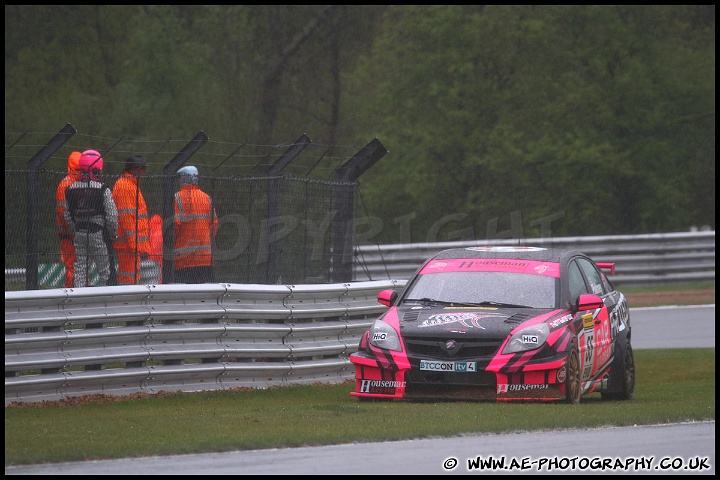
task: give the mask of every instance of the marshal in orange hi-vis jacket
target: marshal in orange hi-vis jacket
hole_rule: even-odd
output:
[[[214,282],[212,248],[212,243],[217,233],[218,227],[218,218],[210,196],[201,190],[198,185],[198,169],[193,166],[187,166],[178,170],[180,185],[180,190],[176,193],[174,203],[174,281],[181,283],[205,283]]]
[[[65,210],[67,209],[66,192],[67,187],[75,182],[78,177],[78,167],[80,158],[82,154],[78,151],[73,151],[68,158],[68,173],[61,181],[58,186],[56,192],[56,230],[61,242],[60,246],[61,260],[65,268],[64,288],[73,288],[74,276],[75,249],[73,245],[73,234],[65,220]]]
[[[121,176],[114,185],[112,195],[118,210],[119,227],[115,247],[118,258],[117,281],[118,285],[139,284],[141,280],[140,275],[140,266],[141,258],[147,258],[150,253],[150,232],[148,211],[144,196],[139,186],[140,181],[146,172],[146,159],[141,155],[135,155],[126,159],[126,164]]]

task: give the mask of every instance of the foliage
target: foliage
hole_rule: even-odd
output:
[[[695,12],[680,7],[672,17],[665,7],[486,7],[476,10],[464,7],[403,7],[386,16],[387,24],[367,65],[375,68],[367,76],[382,78],[370,99],[385,107],[390,131],[383,135],[384,142],[401,151],[372,178],[378,191],[397,192],[399,212],[415,211],[418,223],[438,220],[437,205],[443,205],[443,214],[459,212],[471,219],[476,238],[539,236],[532,223],[556,214],[561,218],[549,234],[557,235],[627,233],[687,229],[689,222],[714,225],[714,207],[691,219],[684,212],[700,189],[714,199],[714,189],[701,180],[704,173],[714,173],[713,159],[714,99],[714,36],[705,25],[693,30],[689,22]],[[523,222],[519,228],[507,223],[513,212],[521,212]],[[386,195],[376,195],[377,209],[390,203]],[[428,224],[419,226],[420,232],[432,232]],[[709,42],[700,48],[697,34]],[[502,220],[498,228],[493,223],[498,216]]]
[[[214,5],[90,6],[5,5],[5,135],[26,130],[55,132],[68,122],[85,135],[141,139],[190,138],[201,130],[220,141],[270,144],[291,141],[303,133],[328,148],[317,171],[332,172],[341,156],[339,145],[364,143],[377,136],[391,152],[361,178],[365,214],[379,231],[370,241],[387,243],[552,236],[657,233],[707,225],[714,230],[715,116],[715,5],[634,6],[352,6],[228,6]]]

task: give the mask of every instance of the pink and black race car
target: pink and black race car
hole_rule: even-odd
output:
[[[635,393],[635,372],[628,305],[625,296],[614,288],[603,271],[614,273],[614,263],[597,263],[579,251],[524,246],[504,247],[481,246],[444,250],[425,262],[401,292],[386,290],[379,293],[378,300],[389,308],[362,337],[358,351],[349,357],[355,369],[356,387],[350,394],[361,399],[448,399],[514,401],[563,401],[577,405],[582,395],[598,391],[604,400],[630,400]]]

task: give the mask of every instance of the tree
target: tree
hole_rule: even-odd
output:
[[[55,132],[70,121],[83,135],[188,141],[201,129],[218,141],[275,144],[291,141],[306,132],[315,143],[328,146],[311,174],[331,178],[344,157],[378,136],[391,152],[361,178],[361,193],[372,240],[384,243],[482,238],[635,233],[682,230],[715,223],[714,5],[666,6],[249,6],[227,5],[78,6],[6,5],[5,120],[7,145],[24,130]]]
[[[363,181],[369,211],[383,211],[395,218],[412,215],[417,223],[412,241],[433,241],[471,231],[475,238],[539,236],[542,222],[557,217],[550,235],[579,235],[684,230],[697,221],[673,212],[687,211],[695,189],[703,187],[704,195],[714,198],[714,187],[695,181],[677,168],[679,158],[687,158],[688,144],[680,138],[704,138],[702,153],[692,148],[704,172],[714,155],[714,108],[709,112],[699,104],[714,104],[714,38],[706,26],[692,26],[697,10],[684,7],[443,7],[395,7],[384,17],[387,23],[365,63],[367,75],[356,84],[366,89],[378,77],[369,94],[368,112],[383,112],[379,134],[391,148],[394,156]],[[677,130],[672,111],[680,105],[708,120],[692,135]],[[434,225],[448,217],[465,220],[465,228],[456,224],[436,232]],[[714,213],[701,216],[714,226]],[[696,49],[691,61],[684,61],[690,48]],[[523,224],[512,226],[519,213]],[[696,35],[705,40],[687,42]],[[426,238],[427,231],[440,238]]]

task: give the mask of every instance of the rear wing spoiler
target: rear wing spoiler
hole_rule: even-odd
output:
[[[610,274],[611,275],[615,275],[615,263],[613,262],[596,262],[596,265],[601,269],[605,270],[609,270]]]

